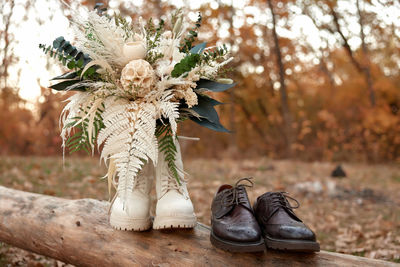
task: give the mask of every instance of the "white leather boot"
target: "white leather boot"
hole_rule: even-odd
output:
[[[117,196],[112,204],[110,218],[110,222],[111,226],[119,230],[124,230],[143,231],[147,230],[151,227],[150,208],[150,198],[149,194],[152,180],[150,177],[153,173],[149,173],[151,163],[147,163],[143,168],[143,170],[137,175],[132,189],[127,192],[126,200],[124,204],[122,197],[123,195],[122,188],[122,181],[120,180],[117,189]]]
[[[160,152],[158,158],[158,163],[156,169],[156,192],[157,196],[156,215],[153,224],[153,229],[178,228],[193,228],[196,224],[196,217],[194,213],[193,205],[190,199],[184,179],[183,166],[179,143],[176,140],[175,144],[177,148],[176,160],[175,163],[178,169],[181,185],[179,185],[176,179],[170,173],[164,154]]]

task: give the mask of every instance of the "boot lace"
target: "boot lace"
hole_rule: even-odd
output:
[[[245,186],[250,188],[254,185],[252,181],[251,182],[252,177],[245,178],[242,178],[238,180],[233,188],[227,189],[227,191],[222,199],[222,205],[226,207],[229,207],[233,205],[243,204],[248,202]]]
[[[147,178],[149,177],[145,176],[137,175],[134,180],[134,182],[132,186],[132,189],[127,189],[131,192],[133,192],[133,190],[137,189],[143,192],[144,194],[146,185],[145,183]],[[119,195],[119,192],[123,190],[118,190],[118,183],[115,179],[116,176],[114,176],[112,182],[115,188],[117,188],[117,192],[116,192],[111,200],[110,205],[108,210],[108,214],[112,213],[111,212],[111,209],[116,199]],[[124,207],[125,209],[125,205],[124,203]]]
[[[173,190],[177,190],[178,192],[186,197],[187,197],[187,195],[184,189],[183,184],[187,182],[186,181],[184,178],[180,177],[180,185],[178,182],[168,171],[168,175],[163,175],[162,178],[162,184],[163,182],[162,191],[162,195],[165,195],[168,191]]]

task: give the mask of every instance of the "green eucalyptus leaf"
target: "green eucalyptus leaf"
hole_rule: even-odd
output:
[[[73,57],[75,57],[77,55],[78,51],[75,47],[73,47],[72,51],[69,52],[69,55]]]
[[[71,52],[75,50],[73,49],[77,49],[75,47],[69,44],[65,46],[63,46],[64,54],[66,55],[70,55]]]
[[[63,36],[61,36],[57,38],[53,41],[53,47],[56,49],[60,48],[60,47],[64,44],[65,40]]]
[[[78,68],[82,68],[84,64],[84,60],[83,59],[79,59],[76,64],[76,65]]]
[[[71,48],[71,45],[69,41],[65,41],[58,49],[59,52],[63,52],[64,50],[64,54],[66,54],[65,51],[66,47],[68,49],[70,46]]]
[[[78,52],[78,53],[75,57],[75,59],[79,61],[80,60],[82,60],[80,59],[84,60],[84,56],[83,52]]]
[[[73,69],[75,68],[75,61],[69,61],[67,65],[68,68],[72,70]]]

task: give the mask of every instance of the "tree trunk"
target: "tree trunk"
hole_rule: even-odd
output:
[[[235,95],[233,90],[235,90],[234,88],[228,91],[229,97],[229,129],[231,132],[229,136],[230,140],[230,146],[233,147],[237,148],[238,146],[237,139],[237,135],[235,119],[236,115],[235,108]],[[230,27],[229,32],[230,34],[229,39],[229,43],[233,46],[235,42],[233,22],[233,18],[235,14],[235,9],[233,5],[233,0],[231,0],[231,1],[228,14],[228,19]],[[219,0],[217,4],[222,5]]]
[[[246,105],[246,101],[241,97],[237,95],[234,94],[235,98],[235,103],[239,105],[247,119],[249,121],[253,128],[259,136],[260,138],[264,143],[264,144],[268,144],[268,142],[266,138],[267,136],[263,131],[263,130],[259,125],[254,119],[251,113],[248,109]]]
[[[287,89],[285,81],[285,71],[284,67],[279,43],[279,39],[276,30],[276,21],[274,9],[271,0],[267,1],[271,12],[273,24],[273,32],[274,48],[277,59],[277,62],[279,70],[280,91],[281,99],[281,104],[282,114],[284,122],[285,128],[285,140],[287,147],[287,156],[291,157],[291,146],[293,141],[293,137],[291,123],[292,125],[292,120],[289,108],[288,99]]]
[[[0,84],[0,88],[8,87],[8,75],[9,77],[8,67],[13,64],[14,56],[11,52],[9,55],[10,49],[10,45],[14,40],[10,31],[11,21],[11,17],[13,16],[15,5],[15,1],[13,0],[9,2],[9,8],[10,10],[8,14],[4,14],[4,4],[1,5],[2,11],[0,15],[2,15],[2,22],[4,26],[4,30],[2,32],[0,29],[0,42],[3,38],[4,45],[1,52],[3,57],[1,66],[0,67],[0,77],[1,77],[0,81],[3,80],[3,84]]]
[[[360,6],[360,0],[356,0],[358,15],[359,15],[360,33],[361,40],[362,44],[362,48],[364,59],[363,70],[368,89],[370,100],[371,106],[374,107],[376,103],[375,96],[375,90],[374,92],[372,77],[370,69],[370,63],[367,46],[365,42],[364,26],[363,17]]]
[[[328,80],[330,87],[330,96],[328,97],[332,98],[335,91],[335,87],[336,87],[335,81],[333,77],[333,74],[329,71],[327,63],[325,58],[324,57],[324,50],[320,45],[320,50],[318,51],[322,54],[319,58],[317,55],[317,53],[311,44],[306,45],[308,46],[309,50],[313,51],[315,55],[319,60],[320,62],[319,67],[320,65],[320,70],[324,73]],[[307,4],[302,10],[303,14],[307,16],[312,22],[316,28],[318,28],[318,24],[309,9],[310,8]],[[320,42],[322,42],[323,38],[319,32],[319,36]],[[326,47],[328,47],[328,43],[326,40]]]
[[[321,266],[396,266],[393,263],[322,251],[314,254],[293,254],[270,251],[266,253],[250,254],[233,254],[214,248],[209,241],[210,229],[199,223],[194,230],[154,230],[143,232],[128,232],[115,230],[110,227],[108,221],[108,202],[89,199],[70,200],[14,190],[0,186],[0,241],[27,250],[79,266],[183,266]]]

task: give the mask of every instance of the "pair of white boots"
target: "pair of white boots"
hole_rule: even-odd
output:
[[[180,179],[180,185],[177,181],[170,173],[164,154],[160,152],[158,156],[158,163],[155,172],[157,201],[153,229],[178,228],[193,228],[196,224],[196,217],[194,213],[193,205],[190,199],[184,179],[183,166],[180,148],[178,142],[176,142],[177,151],[176,158],[176,163]],[[152,180],[148,173],[138,174],[133,190],[130,192],[124,205],[122,200],[119,196],[117,186],[117,196],[111,208],[110,223],[115,229],[123,230],[144,231],[149,229],[152,225],[152,221],[150,215],[150,193]],[[151,167],[148,162],[146,167]]]

